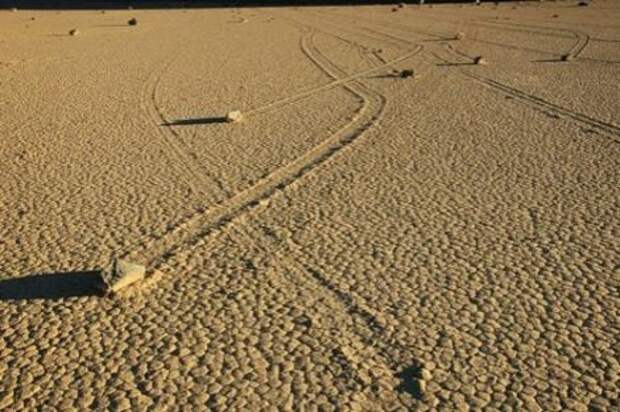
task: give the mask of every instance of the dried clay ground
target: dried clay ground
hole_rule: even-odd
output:
[[[86,11],[1,11],[0,19],[0,410],[439,410],[616,411],[620,409],[619,269],[620,203],[620,2],[597,0],[588,7],[577,7],[577,1],[468,6],[368,7]],[[101,269],[116,255],[147,265],[149,279],[113,298],[94,295],[92,287]],[[221,118],[234,109],[246,114],[242,123],[224,123]],[[412,68],[416,76],[402,79],[394,71]],[[473,65],[475,56],[483,56],[487,65]]]

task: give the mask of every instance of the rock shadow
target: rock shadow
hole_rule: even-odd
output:
[[[37,274],[16,278],[0,280],[0,301],[41,299],[54,300],[71,297],[98,296],[102,296],[102,282],[101,271],[97,270],[88,270],[86,271],[60,272],[53,273]]]
[[[218,123],[227,123],[227,117],[208,117],[206,118],[193,118],[187,119],[175,120],[161,124],[166,127],[177,126],[202,125]]]
[[[394,376],[402,382],[394,389],[402,393],[406,393],[410,395],[414,398],[419,400],[423,398],[423,389],[420,382],[422,379],[422,367],[415,365],[411,365],[401,371]]]
[[[559,58],[555,59],[547,59],[533,60],[530,62],[535,63],[567,63],[567,62],[562,60]]]

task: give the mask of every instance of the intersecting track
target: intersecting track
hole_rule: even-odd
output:
[[[462,68],[458,68],[458,72],[466,77],[479,83],[484,86],[508,95],[523,103],[535,109],[553,112],[558,115],[586,125],[597,131],[598,134],[609,139],[615,143],[619,143],[620,132],[620,128],[612,124],[598,120],[562,107],[554,104],[534,95],[525,92],[497,81],[469,71]],[[469,64],[472,60],[472,58],[460,52],[447,42],[443,42],[444,47],[452,53],[461,58],[465,58]],[[431,52],[433,56],[448,64],[453,62],[449,59],[440,56],[435,52]],[[415,43],[410,40],[395,36],[390,36],[391,38],[399,40],[410,45]],[[521,154],[517,150],[504,164],[509,164]],[[373,32],[382,35],[386,34],[380,30],[373,30]],[[500,165],[492,175],[497,178]],[[440,49],[434,47],[431,49]]]
[[[260,107],[254,108],[244,112],[246,117],[264,113],[278,109],[283,106],[296,102],[320,92],[331,89],[337,86],[344,85],[360,78],[378,71],[379,70],[396,64],[409,59],[422,51],[423,46],[418,46],[406,54],[398,58],[388,61],[382,61],[382,64],[367,70],[348,75],[344,74],[340,77],[334,77],[328,73],[334,80],[324,85],[308,89],[300,92],[296,94],[268,104]],[[332,36],[345,41],[347,41],[343,38],[329,34]],[[308,51],[302,48],[306,56]]]
[[[442,174],[438,174],[433,178],[422,183],[429,187],[436,187],[438,191],[443,191],[450,195],[450,188],[445,185],[439,184],[438,180]],[[498,165],[492,174],[492,180],[484,184],[480,189],[491,186],[493,181],[499,176],[499,172],[501,169],[501,165]],[[403,38],[391,36],[393,38],[398,39],[399,47],[406,49],[409,48],[412,42]],[[517,157],[521,155],[521,151],[515,151],[512,156],[502,163],[502,165],[511,164]],[[416,206],[420,209],[424,209],[428,203],[429,203],[434,199],[431,197],[426,197]],[[467,156],[463,157],[462,162],[466,165],[474,156],[476,152],[472,152]],[[447,159],[440,159],[434,165],[442,167],[444,163],[448,164]],[[378,30],[372,30],[380,36],[385,36],[386,34]],[[469,61],[472,58],[463,54]]]
[[[182,168],[189,172],[192,177],[200,184],[197,188],[193,181],[186,182],[194,192],[211,192],[215,186],[222,193],[228,194],[223,185],[216,177],[211,175],[191,154],[191,148],[184,145],[181,135],[171,126],[167,128],[169,134],[159,129],[157,130],[172,150]],[[279,109],[284,106],[292,104],[321,92],[328,90],[377,71],[377,70],[391,66],[408,59],[421,51],[422,46],[417,46],[407,54],[387,62],[379,56],[374,56],[382,62],[381,67],[375,67],[368,70],[348,75],[344,75],[324,85],[307,89],[295,94],[259,107],[247,109],[243,111],[245,118]],[[159,106],[157,94],[162,78],[178,58],[180,53],[178,52],[169,59],[162,69],[151,73],[142,94],[141,103],[142,109],[148,113],[155,124],[168,124],[170,120]],[[334,36],[346,42],[350,43],[345,39],[338,36]],[[144,102],[148,99],[152,101],[150,105]]]
[[[399,48],[406,50],[410,50],[413,45],[420,47],[420,46],[404,38],[398,37],[397,36],[387,37],[385,33],[374,29],[375,36],[370,37],[377,41],[377,37],[382,41],[391,41]],[[436,177],[429,180],[420,182],[420,183],[430,187],[437,187],[438,190],[443,190],[447,192],[450,190],[447,186],[439,185],[438,181],[441,175],[437,173]],[[443,167],[447,165],[451,162],[446,158],[440,158],[435,164],[436,167]],[[422,208],[429,202],[432,201],[432,197],[425,197],[417,207]],[[338,38],[362,48],[365,47],[354,40],[347,39],[337,36]],[[468,163],[475,154],[474,151],[462,159],[463,163]],[[508,164],[512,162],[515,158],[519,156],[520,152],[515,152],[513,156],[504,163]],[[367,34],[363,33],[351,32],[349,29],[349,33],[360,36],[369,37]],[[303,23],[297,22],[298,24],[307,26],[307,22],[305,18]],[[420,137],[419,144],[423,146],[424,139]],[[330,36],[335,37],[332,33],[325,33]],[[372,30],[367,28],[362,28],[366,30]],[[410,131],[415,134],[415,130]],[[450,169],[451,165],[446,168]]]
[[[601,135],[611,139],[615,143],[620,142],[620,127],[568,109],[547,101],[539,97],[502,83],[462,68],[458,68],[458,72],[467,77],[485,86],[509,95],[519,101],[535,108],[553,112],[559,115],[590,127],[595,130]],[[446,48],[450,53],[461,58],[466,58],[468,62],[472,62],[471,57],[464,54],[455,49],[452,45],[448,44]],[[577,54],[581,52],[588,43],[584,40],[576,44],[573,48]],[[432,54],[441,61],[447,63],[453,63],[451,60],[441,56],[434,51]],[[401,38],[402,42],[403,41],[413,45],[412,41]],[[376,33],[383,33],[379,30],[372,30]]]
[[[320,53],[313,43],[313,31],[306,31],[301,40],[301,48],[311,61],[335,81],[313,91],[322,90],[328,86],[341,85],[352,94],[361,99],[363,103],[354,116],[353,120],[324,141],[285,166],[275,170],[252,186],[235,195],[223,202],[204,211],[197,212],[184,221],[171,228],[161,236],[151,235],[134,250],[124,255],[145,262],[150,267],[156,269],[161,268],[170,256],[197,242],[202,238],[219,229],[248,210],[268,201],[270,197],[294,183],[309,172],[360,137],[364,131],[373,125],[381,116],[386,102],[384,96],[370,89],[357,80],[363,73],[347,76],[338,68]],[[421,47],[395,60],[401,61],[412,57],[421,51]],[[388,64],[378,66],[371,70],[377,70],[394,63],[393,61]]]
[[[526,25],[502,21],[501,23],[494,20],[487,19],[483,20],[468,20],[461,22],[449,20],[442,18],[442,21],[457,25],[465,23],[483,26],[493,30],[519,32],[547,36],[553,36],[563,38],[577,38],[576,43],[567,51],[575,56],[586,60],[607,63],[616,63],[618,62],[599,59],[579,57],[590,42],[590,37],[587,33],[577,30]],[[384,25],[416,34],[422,34],[432,36],[442,40],[453,40],[450,35],[443,33],[435,33],[414,29],[406,25],[393,22],[381,21],[359,17],[355,17],[369,22],[369,23],[382,26]],[[490,44],[508,49],[519,50],[544,54],[558,55],[563,54],[528,48],[529,47],[511,45],[472,37],[468,37],[468,40],[477,42]],[[426,16],[418,15],[416,18],[428,19]],[[397,37],[391,34],[385,34],[386,36]],[[349,17],[351,16],[340,15],[343,17]],[[514,27],[504,27],[508,25]]]
[[[302,51],[313,63],[363,102],[353,121],[327,140],[297,160],[293,166],[277,170],[264,181],[236,196],[217,211],[198,216],[194,222],[189,222],[183,233],[179,232],[152,245],[158,253],[169,247],[161,256],[154,257],[150,264],[157,268],[165,264],[167,257],[176,252],[188,253],[193,243],[230,222],[240,215],[294,182],[338,151],[350,144],[381,117],[386,103],[385,97],[356,80],[346,83],[341,80],[352,78],[328,59],[314,44],[314,29],[305,29],[300,44]],[[299,264],[306,259],[301,248],[289,242],[279,242],[275,250],[268,251],[275,265],[283,264],[293,272],[294,276],[286,277],[287,281],[309,289],[323,288],[329,291],[321,304],[327,305],[330,313],[345,313],[359,321],[353,322],[353,335],[341,336],[341,326],[332,322],[322,329],[343,348],[340,352],[348,364],[356,364],[349,357],[365,359],[365,363],[373,365],[373,372],[369,386],[373,391],[390,386],[394,379],[394,374],[401,369],[403,364],[412,365],[418,371],[422,366],[418,361],[411,358],[410,350],[387,335],[385,328],[370,311],[357,303],[353,297],[308,264]],[[243,225],[233,225],[233,229],[249,239],[259,248],[264,240],[261,236],[245,229]],[[385,401],[397,405],[402,403],[390,390],[391,396],[376,392],[375,396],[388,397]],[[358,48],[364,47],[350,40],[340,39]],[[419,385],[413,376],[413,385]],[[191,231],[198,228],[197,232]]]

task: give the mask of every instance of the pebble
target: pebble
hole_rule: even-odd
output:
[[[242,114],[240,111],[232,111],[227,114],[226,119],[227,122],[239,122],[243,119],[243,115]]]

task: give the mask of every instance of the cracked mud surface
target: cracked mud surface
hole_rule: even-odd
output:
[[[509,5],[406,7],[393,14],[390,6],[361,7],[80,12],[0,11],[0,219],[0,410],[446,410],[611,411],[620,409],[620,221],[620,47],[620,5],[602,0],[584,9],[567,2]],[[150,280],[118,297],[102,298],[93,292],[98,270],[113,256],[128,257],[147,265]],[[247,114],[243,122],[231,125],[217,120],[233,109]],[[415,68],[415,79],[398,79],[392,71]],[[565,52],[575,55],[571,62],[557,62]],[[489,65],[470,65],[481,54]],[[140,25],[124,25],[133,16]],[[463,40],[449,40],[462,31]]]

